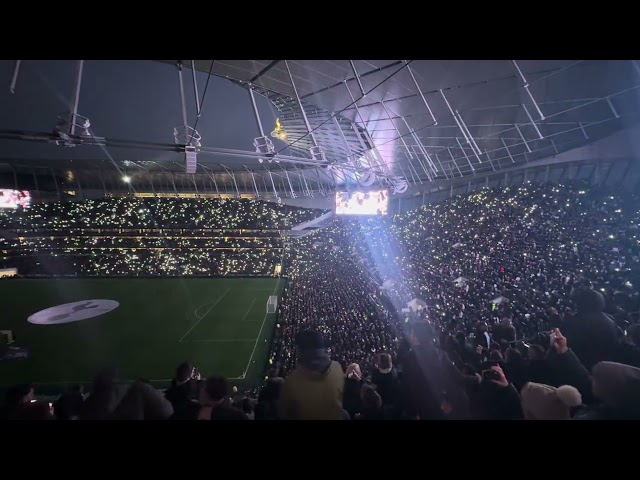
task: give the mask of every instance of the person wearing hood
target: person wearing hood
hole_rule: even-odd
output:
[[[363,385],[362,374],[361,370],[358,364],[354,363],[347,366],[345,376],[345,382],[343,398],[343,407],[353,419],[357,413],[361,413],[362,407],[361,394],[360,392]]]
[[[567,321],[563,329],[565,335],[571,348],[588,371],[598,362],[616,360],[618,341],[618,332],[614,321],[603,312],[605,305],[604,297],[597,291],[590,289],[581,289],[575,292],[574,298],[577,308],[577,312],[575,316]]]
[[[283,420],[337,420],[346,419],[342,404],[345,379],[343,369],[339,363],[331,360],[320,333],[313,330],[305,330],[298,333],[295,340],[298,355],[297,366],[284,380],[279,402],[279,418]]]
[[[393,366],[391,355],[387,353],[383,353],[378,356],[377,368],[373,371],[372,376],[371,383],[376,386],[376,390],[382,399],[383,406],[390,407],[396,403],[397,398],[398,384],[397,373]]]

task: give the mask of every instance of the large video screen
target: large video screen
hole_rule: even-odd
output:
[[[31,202],[31,197],[29,191],[22,191],[6,189],[0,189],[0,209],[16,209],[20,207],[25,208],[29,206]]]
[[[336,192],[336,215],[386,215],[388,212],[388,201],[389,195],[388,190],[373,190],[365,192],[358,191],[354,192]]]

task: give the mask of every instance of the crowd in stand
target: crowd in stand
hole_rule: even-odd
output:
[[[170,276],[235,275],[271,275],[282,256],[282,231],[321,215],[322,211],[307,210],[252,200],[149,198],[110,198],[105,200],[64,203],[38,204],[26,210],[0,210],[0,267],[17,268],[21,275]]]
[[[75,202],[60,202],[35,204],[27,210],[0,210],[0,225],[4,228],[28,231],[38,230],[45,231],[57,230],[62,231],[73,231],[78,229],[117,228],[157,228],[242,229],[287,229],[300,223],[314,218],[319,214],[315,211],[272,203],[246,199],[174,198],[164,197],[149,198],[133,197],[114,197],[97,200],[90,200]]]
[[[278,419],[640,419],[640,230],[640,205],[636,196],[575,183],[566,185],[533,185],[485,190],[398,215],[355,220],[337,219],[330,227],[294,241],[285,249],[284,269],[289,278],[268,361],[268,378],[257,399],[235,394],[222,376],[198,377],[187,363],[178,367],[171,389],[162,394],[143,381],[122,385],[113,371],[99,374],[88,396],[76,391],[66,394],[78,404],[72,418]],[[32,387],[20,385],[9,396],[8,417],[35,411]],[[42,415],[52,415],[48,408],[40,406]]]

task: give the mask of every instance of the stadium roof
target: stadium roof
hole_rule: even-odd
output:
[[[378,186],[426,188],[432,183],[504,171],[580,147],[638,122],[639,113],[640,64],[634,61],[584,60],[307,60],[196,60],[148,61],[0,61],[1,98],[4,107],[0,112],[0,179],[18,184],[32,176],[38,189],[53,188],[43,175],[54,176],[57,188],[154,191],[188,191],[236,194],[256,192],[264,196],[302,197],[360,185]],[[188,146],[195,150],[195,174],[185,173]],[[68,119],[77,106],[75,123]]]

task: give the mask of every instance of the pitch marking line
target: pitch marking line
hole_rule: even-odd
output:
[[[189,329],[182,337],[179,341],[180,344],[184,339],[208,314],[226,295],[231,289],[232,288],[228,288],[218,300],[214,303],[211,306],[206,312],[203,316],[199,317],[198,321],[193,325]],[[196,316],[198,318],[197,313]]]
[[[248,309],[243,317],[240,322],[244,322],[256,301],[257,299],[258,298],[254,297]],[[250,320],[249,322],[251,322]]]
[[[213,302],[208,302],[206,303],[205,303],[196,308],[193,312],[195,317],[199,319],[200,319],[205,316],[208,312],[203,315],[201,315],[198,313],[201,309],[206,308],[206,307],[211,305]]]

